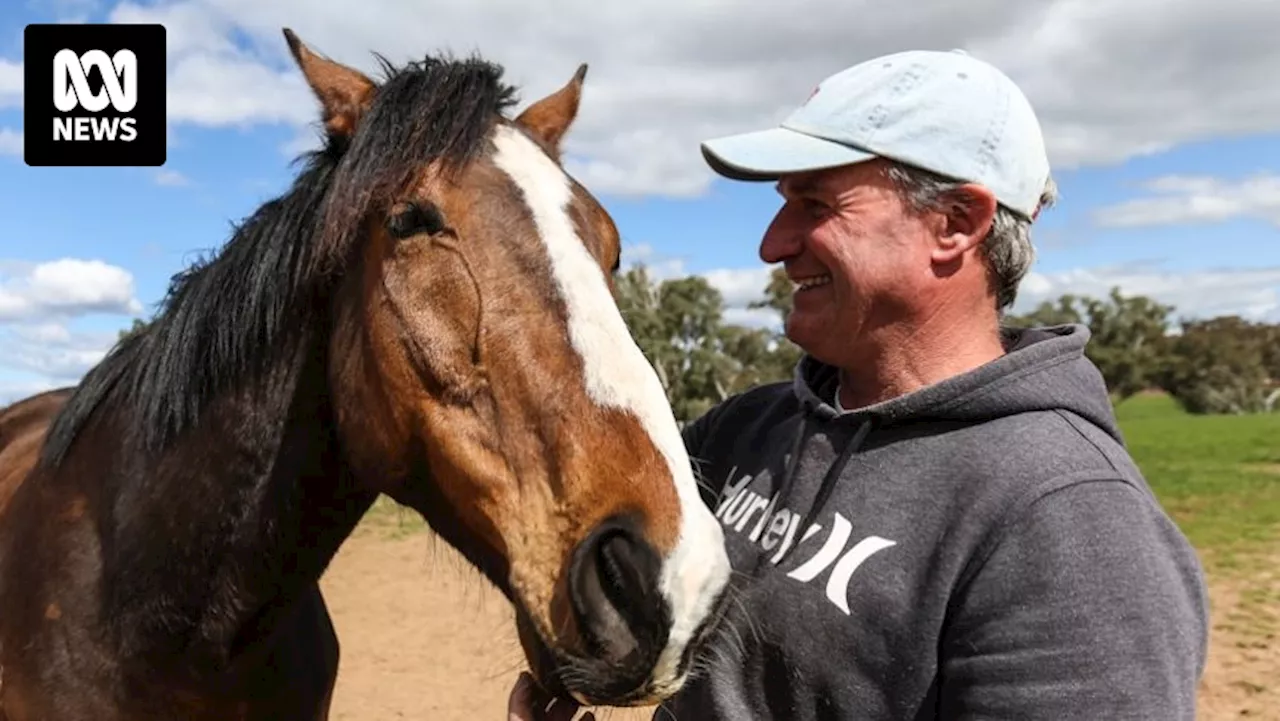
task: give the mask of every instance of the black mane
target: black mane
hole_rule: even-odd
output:
[[[492,121],[515,103],[515,89],[503,83],[501,66],[474,57],[462,60],[430,57],[398,69],[379,56],[385,79],[351,139],[330,138],[324,148],[304,156],[305,167],[285,194],[266,203],[235,229],[230,240],[216,256],[199,261],[174,277],[157,316],[149,328],[122,341],[83,380],[51,429],[43,452],[44,463],[59,464],[92,414],[105,404],[117,404],[126,411],[122,419],[133,435],[121,442],[141,442],[146,449],[158,450],[193,424],[212,398],[243,380],[271,370],[273,364],[298,361],[288,350],[306,329],[324,322],[329,292],[335,287],[359,242],[362,222],[426,165],[440,160],[446,169],[462,167],[479,153]]]

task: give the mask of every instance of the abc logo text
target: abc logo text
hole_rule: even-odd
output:
[[[96,114],[109,106],[124,116],[106,117],[87,115],[54,116],[53,137],[55,141],[97,141],[101,140],[131,142],[137,138],[136,120],[128,115],[137,104],[137,55],[130,50],[119,50],[112,57],[100,50],[92,50],[80,55],[70,49],[62,49],[54,57],[54,74],[53,91],[55,108],[62,113],[72,113],[78,108]],[[102,78],[102,87],[97,93],[91,89],[87,72],[90,68],[98,70]]]

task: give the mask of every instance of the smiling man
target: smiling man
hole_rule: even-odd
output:
[[[806,353],[791,381],[753,389],[721,404],[687,429],[684,442],[718,496],[707,498],[725,529],[741,601],[712,660],[655,719],[713,719],[1126,719],[1176,721],[1193,719],[1207,643],[1206,588],[1195,552],[1155,499],[1123,443],[1101,375],[1084,354],[1089,332],[1079,325],[1015,331],[1000,324],[1033,260],[1030,227],[1055,195],[1041,129],[1028,100],[1003,72],[961,52],[904,52],[867,61],[827,78],[780,127],[705,142],[703,154],[716,172],[734,180],[775,182],[784,202],[759,245],[763,261],[782,264],[797,288],[785,331]]]

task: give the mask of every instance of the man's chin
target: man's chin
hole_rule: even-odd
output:
[[[825,341],[829,343],[833,336],[833,327],[830,321],[823,318],[823,314],[808,312],[801,310],[793,310],[788,318],[784,329],[786,337],[807,353],[816,357],[822,356],[822,349]]]

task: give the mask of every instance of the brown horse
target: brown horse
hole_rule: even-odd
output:
[[[721,532],[701,498],[676,425],[654,372],[632,340],[610,294],[620,239],[606,210],[560,168],[559,143],[576,115],[585,66],[563,88],[508,119],[514,96],[499,67],[479,59],[431,58],[387,71],[381,82],[315,54],[285,29],[290,50],[323,108],[326,146],[310,156],[290,188],[240,225],[217,255],[176,277],[150,329],[123,341],[73,389],[16,404],[0,414],[0,499],[9,498],[0,518],[0,713],[10,721],[164,719],[324,719],[337,670],[337,641],[316,582],[335,552],[380,492],[416,510],[514,602],[526,659],[544,687],[595,706],[651,703],[678,690],[721,611],[729,573]]]

